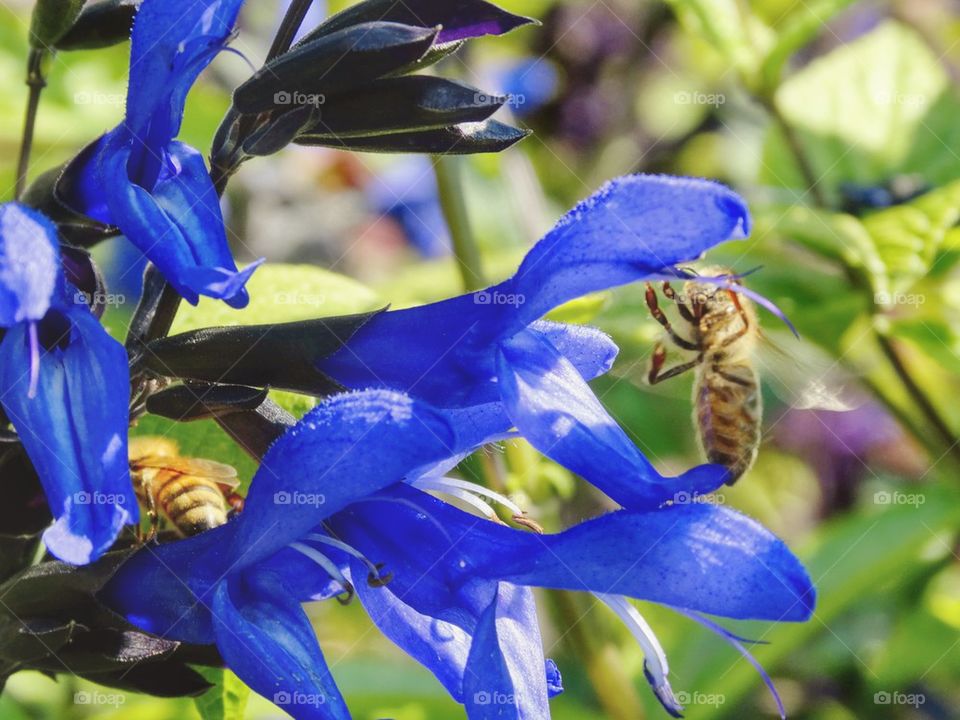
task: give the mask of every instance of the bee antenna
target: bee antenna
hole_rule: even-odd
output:
[[[738,279],[744,278],[749,276],[763,269],[764,265],[758,265],[753,268],[746,271],[733,276]]]

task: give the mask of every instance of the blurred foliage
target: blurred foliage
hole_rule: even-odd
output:
[[[463,160],[466,202],[489,281],[509,276],[526,249],[568,207],[611,176],[638,171],[704,175],[730,183],[749,199],[756,223],[750,239],[726,244],[708,259],[741,272],[760,267],[746,282],[785,310],[804,340],[783,340],[779,319],[762,312],[762,330],[795,357],[802,345],[817,346],[829,365],[848,374],[866,407],[845,416],[791,410],[771,392],[779,371],[765,362],[768,429],[756,468],[714,499],[747,512],[786,538],[806,562],[820,592],[816,616],[803,625],[731,624],[737,633],[770,643],[751,648],[775,680],[792,718],[956,717],[960,701],[960,571],[956,559],[960,461],[950,440],[960,432],[960,337],[960,133],[957,80],[960,75],[960,21],[950,0],[677,0],[635,3],[630,0],[503,0],[503,7],[543,20],[542,26],[474,43],[469,53],[447,60],[443,72],[489,88],[497,66],[530,57],[557,69],[557,86],[547,103],[521,118],[537,132],[513,151]],[[462,291],[454,259],[422,259],[408,241],[401,223],[370,201],[370,182],[404,160],[294,148],[242,169],[228,192],[230,229],[240,258],[271,257],[250,282],[252,305],[241,313],[207,301],[180,311],[174,332],[207,325],[291,320],[433,301]],[[612,373],[595,381],[593,388],[638,445],[665,471],[681,471],[698,459],[690,418],[690,378],[648,388],[642,382],[658,326],[648,317],[641,287],[627,287],[558,309],[555,319],[595,324],[613,336],[622,351]],[[545,647],[561,666],[567,691],[551,703],[556,718],[665,717],[644,684],[640,649],[607,612],[588,599],[542,594]],[[325,654],[358,719],[428,720],[463,716],[432,677],[383,639],[357,607],[309,606]],[[58,54],[50,64],[33,157],[34,173],[55,166],[122,115],[128,48],[122,45],[102,51]],[[669,655],[675,688],[686,692],[689,718],[773,717],[775,710],[755,670],[723,641],[664,608],[642,607]],[[34,673],[13,676],[0,700],[2,718],[199,718],[192,700],[160,700],[116,693],[62,676],[57,684]],[[550,529],[594,514],[607,506],[566,472],[519,442],[471,459],[461,470],[496,482]],[[12,178],[27,91],[22,82],[28,48],[29,7],[0,5],[0,68],[9,85],[0,100],[0,174]],[[206,149],[235,85],[249,73],[241,58],[224,54],[189,98],[183,138]],[[180,425],[146,416],[134,432],[175,436],[185,452],[234,463],[247,483],[256,468],[211,421]],[[236,48],[258,66],[277,21],[273,3],[248,6]],[[230,717],[239,703],[228,679],[199,701],[205,718]],[[245,716],[276,717],[278,710],[254,694]],[[310,409],[314,400],[275,394],[296,415]],[[122,337],[129,306],[109,313],[111,331]],[[920,707],[882,699],[920,695]]]

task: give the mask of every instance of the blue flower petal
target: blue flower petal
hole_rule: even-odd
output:
[[[557,534],[535,535],[500,525],[461,511],[415,488],[400,484],[378,494],[379,499],[360,502],[330,520],[335,534],[393,573],[390,590],[423,613],[452,620],[455,609],[463,606],[462,588],[479,577],[516,584],[617,594],[716,615],[741,619],[806,620],[812,611],[816,595],[806,571],[784,543],[754,520],[728,509],[705,504],[669,506],[650,512],[619,511],[585,522]]]
[[[509,325],[500,328],[501,337],[509,336],[563,303],[589,293],[642,279],[680,263],[694,260],[711,247],[732,238],[744,237],[749,231],[749,214],[743,200],[727,187],[704,180],[662,176],[636,175],[615,179],[569,212],[528,253],[514,277],[497,287],[499,292],[519,299]]]
[[[366,571],[362,564],[356,562],[351,566],[358,596],[371,619],[390,640],[433,673],[456,701],[463,702],[463,679],[472,640],[471,634],[455,624],[421,613],[395,595],[389,584],[383,587],[372,587],[365,581]]]
[[[518,720],[549,720],[550,716],[544,658],[537,616],[532,591],[501,582],[489,605],[479,619],[468,659],[468,671],[464,677],[464,700],[469,720],[488,720],[514,718]]]
[[[415,395],[439,407],[463,407],[496,401],[500,398],[493,380],[496,373],[494,344],[488,341],[492,328],[504,325],[511,310],[503,305],[478,302],[475,293],[419,307],[382,313],[373,318],[353,336],[345,346],[332,355],[317,361],[318,369],[350,388],[385,387]],[[607,335],[593,328],[544,321],[532,324],[531,332],[551,338],[585,378],[590,379],[607,371],[616,357],[617,347]],[[478,335],[484,339],[482,343],[475,342]]]
[[[269,573],[258,573],[219,583],[214,596],[212,610],[217,646],[228,666],[251,688],[297,718],[324,720],[349,720],[349,712],[320,651],[313,628],[299,603],[276,577]]]
[[[511,553],[499,546],[497,556],[484,561],[482,573],[521,584],[623,595],[730,618],[781,621],[802,621],[811,617],[816,593],[804,568],[782,541],[752,519],[728,509],[704,504],[681,506],[672,506],[645,513],[619,511],[581,524],[559,534],[540,537],[542,550],[520,549]]]
[[[124,525],[138,520],[138,508],[129,477],[126,440],[128,421],[128,359],[122,346],[112,339],[84,305],[51,310],[38,327],[47,348],[40,356],[36,398],[29,398],[29,333],[25,323],[9,329],[0,347],[0,390],[4,407],[37,471],[56,523],[43,534],[50,553],[67,562],[83,565],[96,559],[111,546]]]
[[[528,329],[532,333],[541,336],[548,342],[576,368],[577,372],[586,380],[591,380],[610,371],[620,349],[607,334],[596,328],[588,326],[544,321],[538,321],[531,324]]]
[[[385,391],[365,391],[331,397],[310,412],[270,448],[252,482],[246,501],[246,509],[235,522],[238,527],[237,539],[238,567],[247,566],[270,555],[312,530],[323,520],[352,502],[417,473],[419,468],[429,466],[457,452],[455,435],[441,413],[404,395]]]
[[[19,322],[41,320],[46,313],[62,276],[58,249],[56,228],[45,216],[19,203],[7,203],[0,206],[0,327],[9,327]]]
[[[187,301],[196,304],[200,294],[223,299],[235,307],[242,307],[249,301],[243,285],[255,265],[239,273],[228,247],[218,198],[200,153],[181,143],[171,143],[166,159],[169,166],[150,193],[140,184],[130,180],[127,167],[131,152],[130,146],[122,144],[122,135],[115,135],[107,145],[101,157],[102,180],[108,189],[107,200],[112,221],[153,262]]]
[[[666,478],[659,474],[605,409],[572,364],[546,340],[524,331],[500,345],[499,382],[506,412],[524,437],[541,452],[583,477],[623,506],[634,509],[648,509],[676,499],[679,493],[698,494],[708,493],[723,484],[727,473],[722,467],[714,466],[678,478]]]
[[[145,0],[139,11],[132,30],[129,89],[127,100],[126,126],[130,134],[140,139],[148,151],[164,147],[179,131],[186,95],[199,74],[224,46],[232,31],[242,0]]]
[[[547,682],[547,686],[549,697],[554,697],[563,693],[564,689],[561,672],[555,661],[548,658],[545,662],[545,669]]]

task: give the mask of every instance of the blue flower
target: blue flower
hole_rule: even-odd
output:
[[[493,523],[457,509],[420,488],[459,494],[465,484],[438,476],[438,467],[471,450],[477,436],[460,411],[442,410],[388,391],[366,391],[332,397],[312,411],[271,447],[253,481],[244,512],[235,521],[194,538],[141,551],[122,567],[102,595],[105,601],[144,630],[185,641],[216,644],[228,665],[255,691],[282,704],[292,697],[309,701],[283,709],[303,718],[349,718],[300,603],[355,590],[372,618],[392,640],[432,671],[472,717],[549,717],[548,697],[561,689],[558,669],[544,658],[530,587],[551,587],[602,593],[615,606],[625,596],[647,599],[693,613],[768,620],[805,620],[812,610],[813,590],[801,565],[779,540],[753,521],[727,509],[704,505],[675,506],[651,512],[619,511],[559,533],[541,536]],[[672,700],[661,651],[647,656],[648,672],[666,705]],[[497,499],[492,492],[473,485],[473,492]],[[644,634],[646,648],[660,648]]]
[[[674,265],[694,260],[714,245],[749,232],[749,214],[742,200],[732,190],[705,180],[633,175],[615,180],[569,212],[526,256],[514,277],[486,290],[411,309],[382,313],[369,321],[337,353],[316,362],[319,369],[349,389],[380,387],[406,392],[442,407],[465,408],[495,403],[500,412],[489,413],[488,435],[514,427],[540,451],[589,480],[623,506],[638,509],[656,507],[680,492],[707,493],[723,483],[725,472],[718,465],[695,468],[679,479],[661,477],[597,400],[585,381],[609,370],[617,350],[608,337],[596,330],[540,321],[548,311],[581,295],[626,283],[675,273]]]
[[[229,40],[242,0],[146,0],[139,11],[133,28],[126,120],[86,149],[67,172],[76,175],[66,201],[75,209],[109,225],[114,225],[159,268],[167,279],[187,301],[196,304],[200,294],[223,299],[233,307],[243,307],[249,300],[243,286],[257,265],[238,271],[228,246],[218,195],[200,152],[174,139],[180,130],[187,93],[197,77]]]
[[[90,311],[82,296],[65,280],[58,251],[56,229],[46,217],[22,205],[11,203],[0,206],[0,326],[6,328],[0,348],[0,400],[42,483],[55,523],[44,532],[44,542],[52,554],[69,563],[80,564],[91,562],[111,546],[124,524],[138,521],[138,508],[129,477],[126,440],[128,420],[128,361],[123,347],[109,336]]]

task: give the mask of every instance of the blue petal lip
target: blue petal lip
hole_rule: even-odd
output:
[[[624,507],[637,510],[652,509],[677,498],[679,493],[704,494],[719,488],[726,478],[726,470],[717,466],[703,466],[678,478],[666,478],[659,473],[604,408],[575,367],[544,337],[526,330],[501,343],[498,359],[498,382],[505,411],[522,435],[541,452],[583,477]]]
[[[249,301],[243,286],[259,263],[249,266],[243,271],[237,270],[227,242],[217,194],[200,153],[181,143],[170,143],[165,152],[169,160],[167,169],[150,192],[128,176],[128,166],[131,150],[123,133],[116,132],[101,154],[101,179],[109,190],[106,196],[112,222],[158,267],[167,279],[188,302],[196,304],[201,294],[223,299],[235,307],[243,307]]]
[[[19,322],[40,320],[44,317],[62,280],[56,227],[45,216],[19,203],[7,203],[0,206],[0,327],[9,327]]]
[[[298,718],[324,720],[349,720],[350,714],[323,657],[313,629],[299,602],[286,586],[272,573],[262,572],[220,582],[215,590],[212,605],[212,614],[217,645],[228,667],[255,691]]]
[[[78,305],[50,311],[40,326],[53,320],[66,331],[62,343],[40,354],[36,397],[29,398],[28,329],[24,323],[9,329],[0,347],[0,388],[3,404],[39,476],[56,523],[43,534],[49,551],[62,560],[76,564],[90,563],[110,548],[124,525],[137,521],[139,511],[130,481],[126,444],[128,417],[127,397],[114,389],[129,386],[128,363],[124,348],[110,337],[85,306]]]

